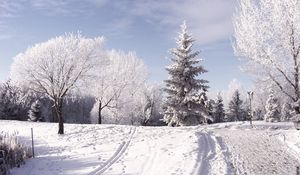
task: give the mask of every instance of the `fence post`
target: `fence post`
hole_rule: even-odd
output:
[[[33,159],[35,157],[34,150],[34,146],[33,133],[33,128],[31,128],[31,132],[32,144],[32,153]]]

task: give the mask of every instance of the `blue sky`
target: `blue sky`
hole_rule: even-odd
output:
[[[235,57],[231,46],[233,29],[231,20],[235,7],[235,0],[166,0],[162,1],[158,0],[0,0],[0,80],[4,80],[8,78],[10,66],[12,62],[13,57],[35,43],[47,41],[48,39],[65,33],[81,31],[82,34],[89,37],[102,36],[106,37],[106,48],[128,51],[135,51],[148,67],[150,74],[149,80],[152,82],[160,82],[168,77],[164,68],[170,63],[169,58],[169,50],[176,46],[175,39],[180,29],[179,25],[186,19],[190,31],[196,40],[194,50],[201,50],[201,56],[204,60],[202,63],[209,72],[202,76],[210,81],[211,89],[215,91],[226,89],[229,83],[233,79],[237,79],[245,86],[249,86],[251,82],[248,76],[240,70],[241,62]]]

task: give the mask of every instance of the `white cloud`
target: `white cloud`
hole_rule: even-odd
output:
[[[159,30],[163,31],[169,37],[175,37],[179,28],[179,24],[181,24],[183,20],[186,20],[190,28],[198,43],[203,45],[230,38],[233,31],[231,19],[234,10],[235,0],[187,0],[183,1],[179,0],[168,0],[164,1],[158,0],[120,1],[98,0],[88,0],[84,1],[80,0],[21,0],[17,1],[5,0],[0,0],[0,17],[15,15],[22,5],[35,9],[40,10],[44,13],[50,15],[64,15],[75,16],[90,13],[94,10],[101,10],[101,8],[110,8],[117,13],[122,13],[124,16],[117,18],[108,26],[124,29],[129,28],[135,18],[138,17],[154,25]],[[110,15],[114,15],[113,11]]]
[[[153,24],[160,30],[164,30],[168,29],[170,33],[176,34],[179,29],[179,24],[181,24],[183,20],[187,20],[188,24],[198,43],[203,44],[209,44],[220,40],[229,39],[233,31],[231,19],[235,8],[235,0],[187,0],[183,1],[179,0],[168,0],[164,1],[158,0],[121,1],[97,0],[88,0],[84,1],[76,0],[29,0],[31,4],[34,8],[39,9],[52,14],[56,14],[73,15],[87,13],[90,9],[91,6],[99,9],[104,8],[106,4],[115,11],[119,13],[120,12],[127,16],[120,19],[118,23],[118,19],[112,22],[118,29],[122,24],[122,30],[126,27],[130,27],[131,19],[129,18],[142,17],[144,20]]]
[[[8,0],[1,0],[0,3],[0,18],[5,18],[14,16],[15,12],[18,10],[19,6],[20,5],[16,2]]]
[[[183,20],[187,20],[187,22],[190,27],[190,29],[200,44],[206,44],[214,42],[219,40],[228,39],[233,31],[232,23],[231,21],[234,10],[235,0],[195,0],[175,1],[171,1],[145,0],[143,1],[139,1],[135,3],[134,7],[130,8],[133,15],[144,17],[150,19],[153,23],[160,24],[163,28],[167,27],[172,30],[171,32],[178,31],[179,27],[177,26],[182,23]]]
[[[44,14],[56,16],[54,15],[62,15],[75,16],[86,12],[86,7],[84,1],[76,0],[64,0],[66,1],[58,0],[29,0],[29,2],[30,6],[34,9],[41,10]]]

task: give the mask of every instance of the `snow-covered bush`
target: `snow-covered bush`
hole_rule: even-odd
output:
[[[2,162],[2,166],[4,166],[8,167],[9,168],[18,167],[23,164],[24,164],[26,159],[31,157],[32,155],[31,150],[19,143],[17,134],[19,133],[15,132],[12,134],[7,133],[3,132],[0,132],[0,150],[4,151],[4,162]]]
[[[269,97],[266,103],[265,110],[266,108],[266,113],[264,117],[265,121],[270,122],[276,122],[280,121],[280,109],[278,100],[275,96],[274,98],[274,93],[272,89],[270,92],[270,93]]]

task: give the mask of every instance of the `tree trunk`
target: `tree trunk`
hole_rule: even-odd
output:
[[[102,122],[102,113],[101,115],[102,109],[102,105],[101,101],[99,101],[98,114],[98,124],[101,124]]]
[[[52,106],[52,121],[50,121],[55,123],[59,121],[58,120],[56,112],[55,103],[53,108]]]
[[[299,94],[300,96],[299,91],[299,67],[295,65],[294,72],[295,70],[294,80],[295,78],[294,82],[295,80],[295,86],[296,102],[300,101],[299,100]],[[298,105],[297,107],[293,108],[295,109],[296,114],[300,114],[300,110]],[[294,58],[294,59],[296,63],[296,59],[298,58]]]
[[[296,46],[295,37],[295,33],[294,26],[292,23],[291,30],[291,35],[290,40],[292,47],[292,53],[294,64],[294,86],[296,98],[295,97],[295,102],[298,102],[300,98],[299,87],[299,67],[298,63],[299,49],[298,47],[300,46]],[[300,110],[298,104],[294,109],[296,113],[296,114],[300,114]]]
[[[56,112],[58,120],[59,127],[58,134],[64,134],[64,122],[62,114],[63,98],[59,98],[56,104],[55,109],[56,107]]]

